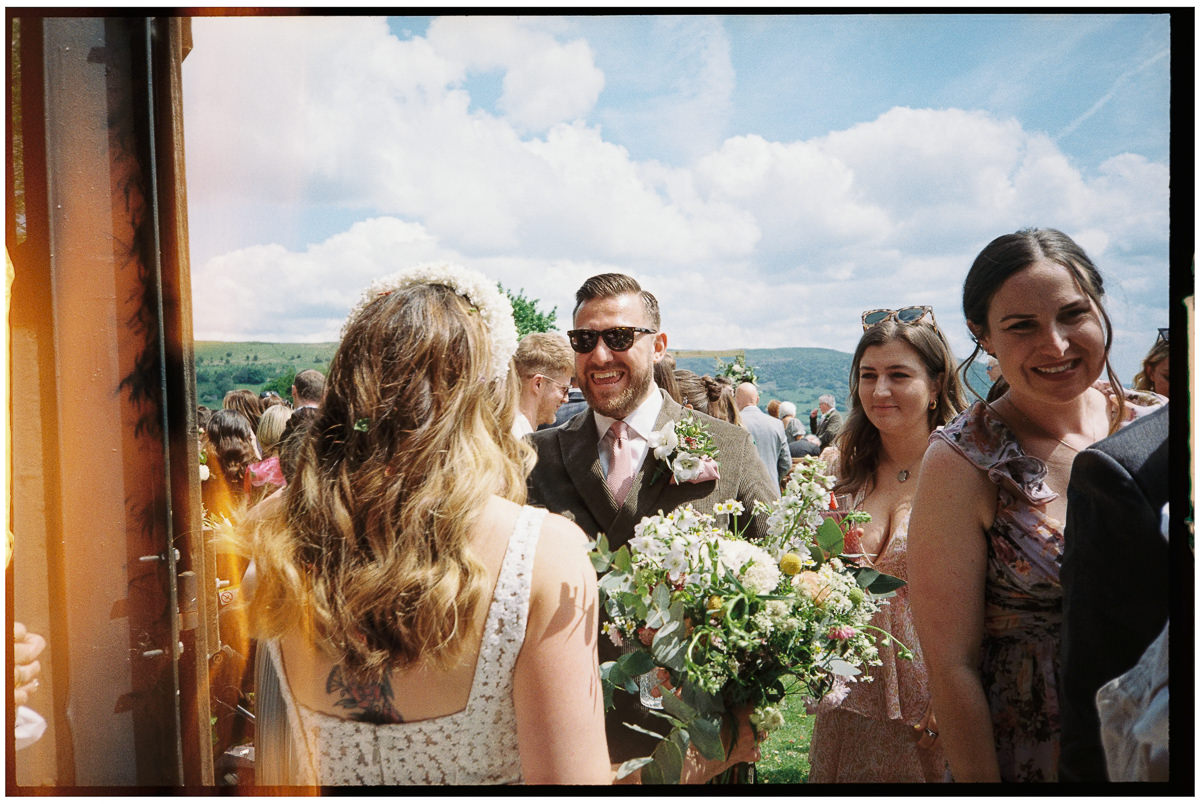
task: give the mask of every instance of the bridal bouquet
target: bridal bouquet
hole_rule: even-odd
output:
[[[622,776],[640,767],[645,783],[677,782],[689,743],[710,760],[726,756],[720,736],[723,717],[736,704],[752,705],[751,722],[760,733],[781,727],[784,718],[776,705],[787,694],[797,693],[814,702],[831,689],[837,679],[851,679],[879,661],[870,619],[901,581],[855,565],[853,555],[845,554],[843,526],[865,520],[866,515],[852,512],[840,522],[822,515],[828,505],[831,480],[821,475],[816,461],[799,466],[782,499],[755,511],[768,516],[772,534],[765,543],[752,543],[721,524],[744,512],[741,503],[732,500],[716,505],[710,514],[688,506],[641,520],[630,543],[612,552],[601,535],[592,554],[608,622],[606,635],[626,651],[618,660],[601,665],[606,708],[617,690],[639,695],[642,703],[665,722],[653,755],[628,761],[619,771]]]

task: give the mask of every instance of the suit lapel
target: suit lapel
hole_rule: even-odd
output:
[[[590,410],[584,415],[575,417],[560,429],[559,439],[564,467],[568,476],[597,523],[609,523],[617,512],[617,507],[604,479],[599,460],[594,413]]]

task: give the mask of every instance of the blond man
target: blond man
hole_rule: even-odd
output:
[[[530,333],[522,338],[513,359],[520,381],[519,411],[513,426],[513,433],[520,437],[532,432],[542,424],[553,424],[558,407],[566,401],[575,364],[574,353],[565,337],[556,333]]]

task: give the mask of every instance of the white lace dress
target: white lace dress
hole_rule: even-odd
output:
[[[421,721],[380,725],[347,720],[311,709],[296,701],[290,691],[277,641],[265,642],[283,700],[295,758],[292,771],[300,778],[278,780],[282,784],[351,785],[493,785],[519,783],[522,779],[513,696],[513,672],[522,646],[528,617],[533,560],[545,510],[526,507],[520,512],[504,557],[488,614],[468,703],[459,713]]]

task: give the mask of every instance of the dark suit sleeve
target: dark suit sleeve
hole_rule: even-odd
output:
[[[777,459],[777,465],[779,481],[782,483],[790,471],[792,466],[790,449],[789,451],[786,435],[781,443]]]
[[[1150,502],[1128,471],[1109,455],[1096,450],[1085,450],[1075,458],[1068,491],[1068,507],[1061,572],[1064,600],[1060,671],[1060,710],[1062,731],[1059,770],[1059,781],[1104,781],[1107,777],[1095,699],[1097,688],[1131,668],[1167,621],[1167,544],[1160,532],[1160,511]]]

